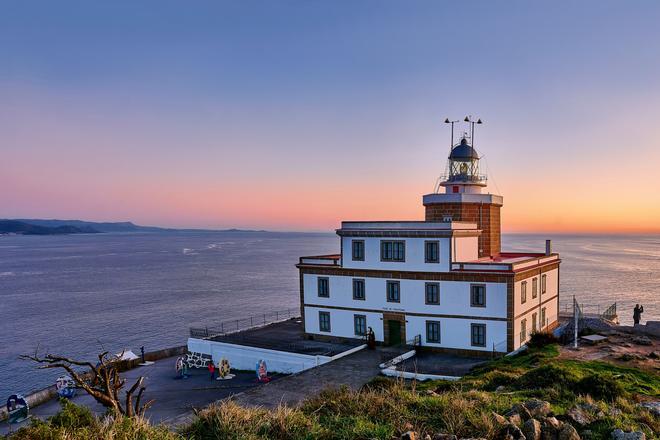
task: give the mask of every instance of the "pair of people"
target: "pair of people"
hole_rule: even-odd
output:
[[[634,324],[635,326],[639,325],[641,319],[641,315],[644,311],[644,308],[638,304],[636,304],[634,309],[633,316]]]

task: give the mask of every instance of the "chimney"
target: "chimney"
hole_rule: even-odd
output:
[[[548,240],[545,241],[545,255],[547,256],[551,254],[552,252],[552,241],[548,239]]]

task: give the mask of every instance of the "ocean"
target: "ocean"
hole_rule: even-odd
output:
[[[148,351],[185,344],[190,326],[203,326],[271,311],[299,307],[299,278],[295,266],[299,256],[339,252],[339,240],[335,234],[210,232],[183,233],[116,233],[56,236],[0,236],[0,360],[0,398],[16,392],[27,393],[53,383],[60,373],[53,370],[36,370],[34,364],[18,359],[18,355],[49,352],[92,360],[101,351],[119,352],[126,348],[138,353],[142,345]],[[616,300],[622,323],[631,323],[634,303],[644,304],[643,320],[660,320],[660,235],[514,235],[503,236],[503,249],[543,252],[545,238],[553,239],[554,250],[561,253],[561,306],[569,305],[574,294],[588,311],[602,310]]]

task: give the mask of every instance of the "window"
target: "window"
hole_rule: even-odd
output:
[[[544,294],[547,292],[547,277],[544,273],[541,278],[541,293]]]
[[[331,331],[330,318],[330,313],[328,312],[324,312],[320,311],[319,314],[319,330],[325,332],[329,332]]]
[[[537,313],[533,313],[532,316],[532,333],[536,333],[537,331]]]
[[[365,280],[363,279],[353,279],[353,299],[356,300],[365,300]]]
[[[440,343],[440,321],[426,321],[426,341],[430,343]]]
[[[523,281],[521,284],[521,304],[522,304],[526,303],[527,297],[527,281]]]
[[[471,324],[471,346],[484,347],[486,346],[486,324]]]
[[[405,261],[405,241],[381,241],[381,261],[386,261],[401,262]]]
[[[433,304],[437,305],[440,303],[439,292],[439,283],[425,283],[425,304]]]
[[[520,343],[523,343],[527,338],[527,321],[526,319],[522,319],[521,322],[520,341]]]
[[[387,295],[387,302],[400,302],[400,283],[397,281],[387,281],[386,285]]]
[[[538,294],[538,288],[537,283],[538,285],[538,280],[535,276],[532,280],[532,298],[537,298]]]
[[[352,240],[352,260],[355,261],[364,261],[365,256],[364,254],[365,248],[365,244],[363,240]]]
[[[321,297],[329,297],[329,278],[319,277],[318,280],[318,296]]]
[[[425,241],[425,263],[439,263],[439,241]]]
[[[471,285],[471,297],[470,299],[472,307],[486,307],[486,285]]]
[[[541,315],[540,326],[542,330],[546,325],[546,309],[544,306],[541,310]]]
[[[354,327],[355,335],[359,336],[363,336],[366,335],[367,330],[366,323],[366,316],[364,315],[354,315]]]

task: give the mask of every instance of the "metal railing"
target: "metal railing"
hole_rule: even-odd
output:
[[[216,325],[201,327],[190,327],[190,338],[206,339],[238,332],[270,324],[287,320],[293,318],[300,317],[300,308],[293,308],[280,311],[273,311],[240,319],[223,321]]]
[[[615,302],[605,310],[601,315],[602,318],[608,320],[612,321],[618,318],[617,311],[617,303]]]

